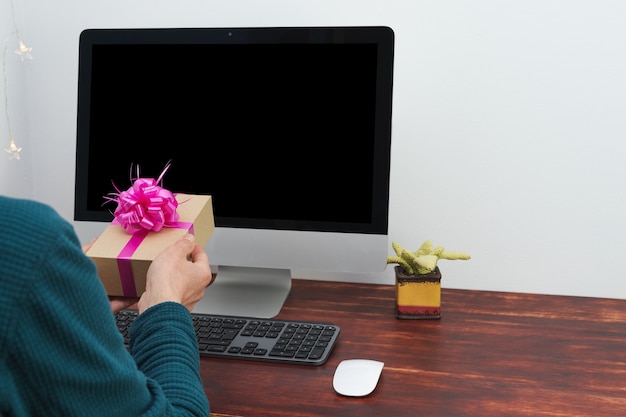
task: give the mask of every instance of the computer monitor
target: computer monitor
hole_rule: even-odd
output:
[[[92,227],[95,222],[111,222],[114,208],[103,197],[114,191],[112,183],[124,190],[131,185],[131,166],[139,166],[142,177],[157,178],[167,163],[171,161],[162,186],[175,193],[212,195],[216,230],[205,248],[218,277],[193,312],[273,318],[279,312],[291,286],[291,270],[376,273],[386,268],[391,136],[394,35],[390,27],[306,27],[87,29],[81,33],[79,43],[78,94],[74,216],[76,228]]]

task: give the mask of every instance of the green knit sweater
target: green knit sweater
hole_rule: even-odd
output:
[[[199,374],[199,357],[190,312],[178,303],[162,303],[149,309],[139,316],[131,330],[130,352],[126,349],[113,317],[108,300],[93,263],[83,254],[80,243],[71,225],[48,206],[32,201],[0,197],[0,414],[13,417],[32,416],[130,417],[135,416],[209,416],[209,406]]]

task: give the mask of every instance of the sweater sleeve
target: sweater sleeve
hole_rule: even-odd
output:
[[[0,336],[2,348],[0,364],[0,409],[15,417],[38,415],[81,416],[100,417],[116,415],[131,416],[209,416],[209,408],[199,375],[199,355],[191,349],[193,329],[189,313],[183,306],[159,305],[141,315],[137,326],[138,342],[134,349],[139,365],[124,346],[122,337],[117,329],[104,288],[97,276],[95,265],[84,255],[71,225],[50,210],[43,215],[33,213],[33,219],[44,220],[23,223],[10,250],[13,263],[9,269],[3,265],[3,281],[10,284],[10,297],[0,297],[7,303],[0,306],[0,329],[5,322],[11,337]],[[156,362],[146,358],[150,355],[164,357],[176,350],[175,358]],[[153,330],[156,322],[160,323],[161,329]]]
[[[159,304],[148,309],[137,318],[130,330],[130,350],[137,364],[147,377],[157,382],[169,400],[177,409],[186,410],[191,414],[197,410],[208,409],[207,399],[202,388],[202,384],[199,373],[199,358],[197,340],[189,311],[181,304],[170,302]]]

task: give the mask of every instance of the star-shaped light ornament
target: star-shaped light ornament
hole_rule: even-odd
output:
[[[9,148],[5,148],[5,150],[9,155],[9,159],[20,159],[20,152],[23,148],[16,146],[16,145],[13,139],[11,137]]]
[[[23,61],[27,59],[33,59],[33,57],[31,53],[32,49],[32,47],[27,47],[21,39],[19,39],[18,42],[19,47],[15,52],[16,54],[20,56],[22,62]]]

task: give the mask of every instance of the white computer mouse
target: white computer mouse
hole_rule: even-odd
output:
[[[376,387],[384,365],[384,362],[366,359],[348,359],[340,362],[335,371],[333,381],[333,386],[336,392],[342,395],[349,396],[365,396],[371,393]]]

